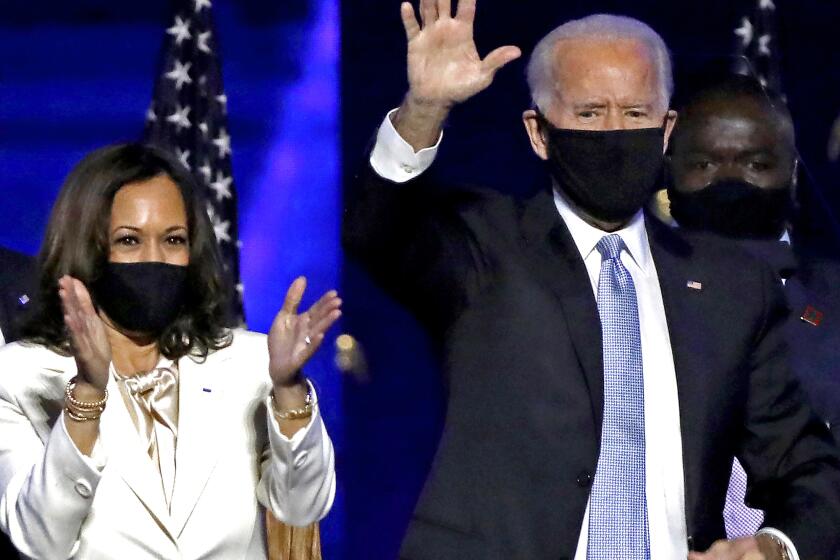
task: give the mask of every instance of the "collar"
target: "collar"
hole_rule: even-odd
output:
[[[630,256],[645,276],[651,276],[653,263],[646,231],[643,211],[639,210],[633,217],[626,226],[614,232],[606,232],[584,221],[572,208],[567,200],[558,189],[554,189],[554,202],[561,217],[565,223],[584,262],[595,249],[602,237],[611,233],[618,234],[622,239]]]
[[[178,363],[161,355],[156,366],[147,372],[142,372],[131,375],[125,375],[117,371],[113,362],[113,360],[110,365],[110,371],[113,378],[117,380],[126,380],[136,376],[148,374],[160,370],[168,370],[172,372],[176,375],[178,374]]]

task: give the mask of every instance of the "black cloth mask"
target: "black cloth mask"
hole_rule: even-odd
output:
[[[680,192],[669,186],[669,194],[671,214],[678,224],[685,229],[710,232],[737,239],[778,239],[782,234],[793,213],[793,204],[790,185],[780,188],[762,188],[748,182],[736,179],[727,179],[718,181],[702,189],[690,192]]]
[[[158,335],[176,319],[183,306],[187,280],[187,267],[158,262],[115,263],[109,261],[106,265],[100,278],[93,283],[93,292],[95,301],[118,326],[133,332]]]
[[[610,222],[626,222],[646,204],[656,189],[663,165],[664,128],[653,128],[597,131],[588,130],[561,129],[552,125],[544,117],[540,120],[547,135],[549,170],[559,189],[579,208],[594,218]]]

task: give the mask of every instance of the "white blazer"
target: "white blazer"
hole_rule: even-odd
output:
[[[210,354],[203,363],[186,357],[179,360],[179,418],[176,454],[176,474],[170,512],[165,500],[159,473],[146,452],[112,376],[108,389],[111,396],[100,422],[100,434],[92,458],[81,454],[68,436],[62,418],[64,385],[76,374],[75,361],[38,346],[13,343],[0,348],[0,527],[25,556],[43,560],[138,558],[183,559],[266,559],[264,506],[289,525],[305,525],[323,518],[331,507],[335,491],[334,452],[317,407],[309,424],[289,439],[282,435],[272,414],[267,414],[270,389],[266,336],[235,330],[232,346]]]

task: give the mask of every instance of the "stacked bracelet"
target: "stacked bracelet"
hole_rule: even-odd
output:
[[[312,416],[314,404],[311,390],[308,386],[304,407],[282,411],[277,409],[273,393],[272,394],[272,406],[275,417],[279,420],[296,420],[308,418]]]
[[[91,421],[99,419],[105,408],[108,397],[107,389],[105,389],[105,395],[101,400],[93,402],[78,401],[73,395],[73,391],[76,385],[76,379],[75,377],[69,381],[65,387],[65,412],[68,417],[75,421],[82,422]]]

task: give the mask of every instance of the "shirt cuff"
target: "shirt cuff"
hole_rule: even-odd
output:
[[[380,177],[398,183],[404,183],[420,175],[430,167],[436,156],[443,134],[441,133],[435,145],[415,152],[413,147],[402,138],[392,124],[391,117],[398,109],[393,109],[387,114],[378,131],[376,142],[370,158],[370,165]]]
[[[758,535],[765,534],[775,537],[780,540],[787,550],[787,555],[790,560],[800,560],[800,558],[793,543],[785,534],[778,530],[770,527],[761,528],[756,534]]]
[[[101,438],[97,438],[92,449],[90,457],[80,452],[67,431],[66,423],[63,418],[60,423],[64,435],[69,445],[73,450],[78,458],[91,470],[101,473],[107,463],[106,456],[101,444]]]

